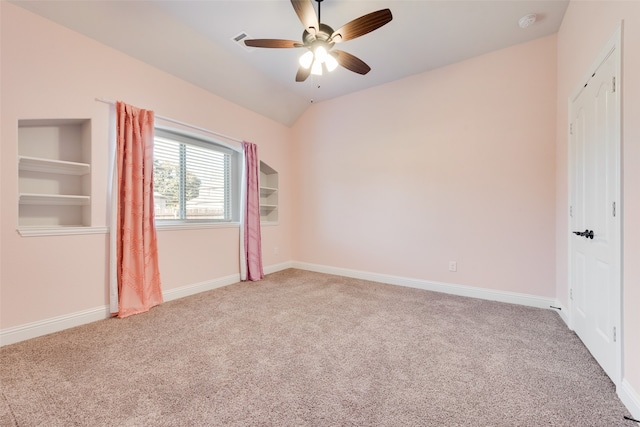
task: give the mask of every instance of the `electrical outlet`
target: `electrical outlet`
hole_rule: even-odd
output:
[[[452,272],[457,272],[457,262],[455,261],[449,261],[449,271]]]
[[[279,247],[275,246],[277,247],[274,247],[274,253],[275,255],[279,255]]]

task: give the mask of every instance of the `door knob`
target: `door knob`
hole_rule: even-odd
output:
[[[594,238],[594,234],[593,230],[589,230],[587,229],[583,232],[574,231],[573,233],[579,236],[581,236],[592,239]]]

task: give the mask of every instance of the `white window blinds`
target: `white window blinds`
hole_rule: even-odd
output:
[[[235,152],[223,146],[188,136],[156,128],[154,143],[154,203],[156,220],[163,221],[231,221],[233,217],[232,162]]]

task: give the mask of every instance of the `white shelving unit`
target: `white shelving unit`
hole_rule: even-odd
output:
[[[52,119],[50,120],[20,120],[18,124],[18,169],[19,173],[18,186],[19,193],[18,198],[19,208],[18,225],[20,229],[39,228],[86,227],[91,226],[91,167],[90,163],[91,155],[91,125],[89,119]]]
[[[262,161],[260,163],[260,209],[261,221],[263,224],[278,223],[278,172]]]

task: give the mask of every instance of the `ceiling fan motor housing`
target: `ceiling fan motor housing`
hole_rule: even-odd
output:
[[[302,38],[304,45],[310,45],[313,41],[318,40],[322,41],[327,42],[331,36],[335,31],[328,25],[321,23],[319,25],[320,29],[317,34],[314,35],[310,33],[305,29],[303,33]]]

